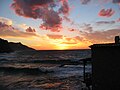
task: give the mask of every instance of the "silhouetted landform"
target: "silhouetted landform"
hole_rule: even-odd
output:
[[[13,51],[9,45],[8,41],[0,38],[0,53],[6,53],[13,52]]]
[[[13,49],[11,50],[18,51],[30,50],[34,50],[34,49],[22,44],[23,43],[18,42],[20,43],[9,42],[9,46]]]
[[[120,72],[119,74],[120,70],[120,43],[118,37],[116,42],[116,38],[115,41],[115,43],[101,44],[95,44],[91,46],[90,45],[92,52],[92,90],[120,90]]]
[[[23,43],[18,42],[20,43],[9,42],[6,40],[0,38],[0,53],[7,53],[15,51],[21,51],[30,50],[34,50],[34,49],[22,44]]]

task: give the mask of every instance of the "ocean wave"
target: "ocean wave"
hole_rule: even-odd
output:
[[[12,67],[0,67],[0,71],[7,73],[12,73],[13,74],[18,73],[31,74],[31,75],[36,74],[34,75],[41,74],[52,73],[53,71],[45,69],[46,68],[30,68],[28,67],[24,68],[20,67],[22,68]]]

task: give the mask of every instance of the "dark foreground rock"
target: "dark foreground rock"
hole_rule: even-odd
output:
[[[9,45],[8,41],[0,38],[0,53],[6,53],[13,52],[13,51]]]

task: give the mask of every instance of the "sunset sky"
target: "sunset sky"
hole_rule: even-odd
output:
[[[120,35],[120,0],[0,0],[0,38],[6,39],[10,42],[19,42],[23,43],[23,44],[38,50],[54,50],[75,49],[84,49],[89,48],[88,46],[93,44],[96,43],[109,43],[114,42],[114,36],[119,35]]]

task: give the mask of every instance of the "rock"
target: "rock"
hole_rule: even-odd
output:
[[[13,52],[13,51],[9,45],[8,41],[0,38],[0,53],[8,53]]]

